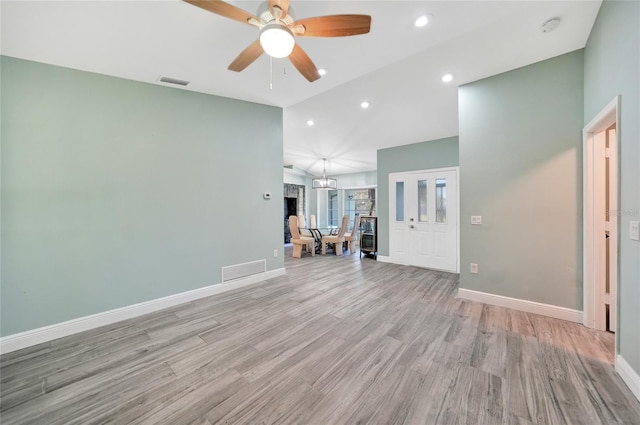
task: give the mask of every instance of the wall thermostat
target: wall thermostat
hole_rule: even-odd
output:
[[[264,192],[263,194],[263,198],[267,200],[271,199],[271,195],[272,196],[270,192]]]

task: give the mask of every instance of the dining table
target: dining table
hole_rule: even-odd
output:
[[[322,236],[327,235],[334,235],[338,234],[339,228],[338,226],[327,226],[325,227],[318,227],[314,228],[312,227],[308,227],[300,228],[300,232],[301,231],[305,230],[309,232],[314,239],[315,243],[315,247],[316,253],[321,252],[322,242]]]

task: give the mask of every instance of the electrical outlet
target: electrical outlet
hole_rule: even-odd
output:
[[[471,216],[471,224],[474,225],[481,225],[482,223],[482,216]]]
[[[474,274],[478,274],[479,272],[478,264],[476,263],[471,263],[470,266],[470,273]]]
[[[276,249],[274,249],[273,254],[274,257],[278,257],[278,250]]]

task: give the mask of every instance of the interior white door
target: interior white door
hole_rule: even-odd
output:
[[[390,256],[392,262],[455,272],[457,271],[458,210],[457,171],[451,169],[390,174]]]
[[[605,130],[594,135],[594,140],[596,156],[593,169],[595,185],[594,190],[595,224],[594,228],[596,235],[596,276],[598,288],[597,314],[598,318],[597,329],[616,332],[617,283],[618,247],[618,217],[616,212],[618,207],[617,191],[616,146],[616,131],[615,124]]]
[[[607,196],[608,212],[607,216],[608,240],[608,281],[607,294],[609,322],[608,330],[612,332],[616,332],[617,326],[617,269],[618,257],[617,253],[618,241],[618,228],[617,211],[618,207],[617,190],[617,167],[616,124],[607,129],[607,160],[606,164],[607,172]]]
[[[618,188],[619,174],[617,169],[618,143],[616,132],[620,111],[621,96],[616,96],[583,128],[583,230],[584,234],[583,273],[584,282],[583,295],[584,325],[594,329],[616,331],[617,325],[616,321],[618,300],[617,287],[617,269],[619,225],[618,220]]]
[[[595,157],[593,170],[594,176],[594,228],[596,237],[595,242],[595,261],[596,281],[598,286],[597,315],[596,329],[615,332],[617,323],[617,226],[617,201],[616,136],[615,124],[605,130],[594,135]]]

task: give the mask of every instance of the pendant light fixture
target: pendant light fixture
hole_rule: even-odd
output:
[[[312,189],[337,189],[337,180],[332,178],[326,178],[326,158],[322,158],[323,160],[323,173],[321,178],[312,178]]]

